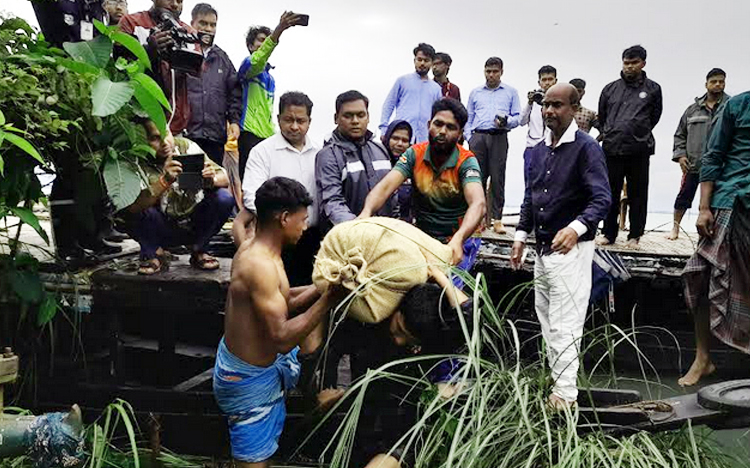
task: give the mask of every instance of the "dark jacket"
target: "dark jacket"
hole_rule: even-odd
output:
[[[582,131],[569,128],[565,133],[556,148],[550,148],[545,140],[539,143],[530,150],[525,166],[525,191],[517,231],[535,232],[537,252],[542,255],[551,253],[551,244],[557,233],[574,221],[581,223],[586,227],[586,232],[579,237],[579,242],[593,240],[600,221],[605,218],[611,205],[611,195],[605,158],[601,148],[594,139]]]
[[[225,143],[227,138],[226,127],[226,122],[239,124],[241,112],[241,105],[242,91],[238,81],[235,68],[228,56],[222,49],[214,45],[209,51],[204,60],[201,77],[188,76],[188,100],[190,104],[191,114],[187,130],[188,137],[195,139],[205,139],[218,142]]]
[[[386,132],[382,135],[381,140],[389,155],[390,160],[392,165],[395,165],[396,160],[391,150],[389,145],[389,141],[392,135],[395,131],[397,126],[406,126],[408,129],[410,141],[413,135],[413,130],[410,124],[405,120],[394,120],[388,125]]]
[[[603,138],[603,148],[607,156],[652,155],[655,151],[655,142],[652,131],[660,119],[662,112],[662,96],[661,87],[655,82],[647,78],[646,73],[642,72],[638,79],[630,81],[625,79],[621,72],[621,79],[608,84],[602,91],[599,102],[599,121],[602,126]]]
[[[343,222],[355,219],[363,209],[367,195],[391,170],[390,159],[386,150],[381,144],[373,139],[373,134],[368,131],[363,144],[358,144],[346,139],[336,130],[316,156],[316,181],[321,200],[321,226],[326,229]],[[393,216],[395,212],[395,200],[392,196],[375,216]]]
[[[716,117],[721,114],[722,109],[731,96],[724,92],[721,100],[714,106],[713,111],[706,106],[707,94],[695,99],[695,102],[686,109],[681,118],[674,136],[673,161],[678,162],[681,157],[687,157],[691,173],[699,173],[701,160]]]
[[[87,39],[81,37],[81,20],[88,20],[91,24],[95,19],[105,23],[106,13],[103,8],[101,1],[72,0],[68,1],[31,1],[32,5],[45,40],[55,47],[62,48],[64,42],[77,42]],[[91,28],[94,36],[100,35],[98,31],[92,24]]]

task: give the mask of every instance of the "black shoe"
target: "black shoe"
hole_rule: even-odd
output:
[[[112,255],[117,254],[122,252],[122,247],[118,245],[114,244],[102,239],[99,239],[87,245],[81,245],[86,249],[91,251],[94,256],[98,257]]]
[[[106,241],[116,243],[121,243],[129,237],[128,235],[117,230],[112,227],[108,232],[104,232],[101,237]]]

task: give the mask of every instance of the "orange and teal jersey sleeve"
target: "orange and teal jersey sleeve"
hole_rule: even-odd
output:
[[[459,175],[461,187],[465,187],[469,183],[475,182],[482,184],[481,171],[478,161],[473,154],[470,156],[465,158],[460,165],[459,170]]]
[[[411,179],[413,176],[415,163],[416,159],[416,155],[413,149],[409,148],[400,156],[393,169],[399,172],[407,179]]]

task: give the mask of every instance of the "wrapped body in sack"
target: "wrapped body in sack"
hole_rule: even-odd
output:
[[[366,323],[379,323],[392,315],[397,309],[403,297],[412,287],[426,282],[428,278],[428,266],[437,264],[448,268],[451,258],[451,249],[414,226],[398,219],[376,217],[346,222],[337,225],[325,236],[317,256],[313,273],[313,282],[319,291],[324,291],[331,284],[343,284],[349,291],[357,291],[348,309],[349,316]]]

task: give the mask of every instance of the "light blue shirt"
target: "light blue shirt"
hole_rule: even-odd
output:
[[[465,129],[465,137],[467,141],[474,130],[488,130],[496,128],[494,121],[497,115],[507,115],[506,129],[511,130],[519,125],[521,108],[519,97],[516,89],[508,85],[501,83],[497,88],[491,89],[485,85],[474,89],[470,94],[467,107],[468,119]]]
[[[395,109],[395,119],[406,120],[411,126],[414,132],[413,140],[416,144],[428,140],[428,123],[431,118],[432,104],[442,98],[442,87],[430,78],[423,79],[415,72],[398,78],[388,95],[383,105],[381,122],[379,127],[382,135],[386,131],[391,117]]]

